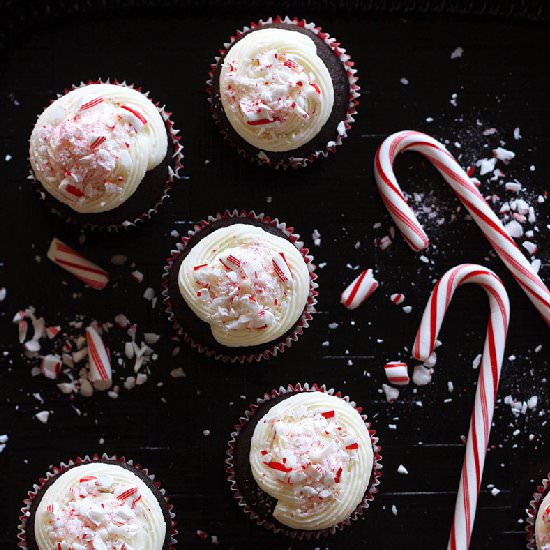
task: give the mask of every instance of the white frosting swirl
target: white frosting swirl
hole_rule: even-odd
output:
[[[344,400],[321,391],[298,393],[282,401],[270,409],[257,425],[252,438],[249,458],[253,475],[259,487],[278,501],[272,516],[283,524],[294,529],[318,530],[332,527],[348,518],[362,501],[367,490],[373,466],[373,450],[370,435],[361,415]]]
[[[104,84],[91,84],[71,91],[55,101],[39,116],[30,138],[30,160],[35,176],[53,197],[81,213],[94,213],[112,210],[124,202],[136,191],[146,172],[160,164],[166,155],[168,142],[165,125],[159,112],[151,100],[136,90],[122,85]]]
[[[246,141],[259,149],[273,152],[289,151],[299,148],[316,136],[330,116],[334,101],[334,91],[331,77],[327,68],[316,52],[316,45],[310,37],[297,31],[274,28],[266,28],[251,32],[235,43],[226,54],[219,77],[220,96],[225,113],[234,130]]]
[[[118,465],[95,462],[72,468],[60,475],[45,492],[38,506],[35,517],[34,532],[38,550],[87,550],[91,548],[95,550],[163,550],[167,526],[160,506],[155,496],[140,478],[130,471]]]
[[[535,523],[535,537],[538,550],[550,550],[550,493],[548,493],[543,500],[540,506]]]
[[[304,260],[297,248],[284,238],[272,234],[256,226],[237,223],[214,231],[202,239],[193,247],[180,266],[178,281],[181,294],[187,304],[198,317],[210,325],[213,336],[219,343],[230,347],[251,346],[269,342],[281,336],[295,324],[303,312],[309,292],[309,272]]]

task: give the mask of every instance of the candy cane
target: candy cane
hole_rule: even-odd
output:
[[[413,355],[417,360],[426,361],[434,350],[438,334],[447,308],[456,289],[462,284],[474,283],[483,287],[489,297],[490,315],[471,420],[448,548],[452,550],[464,550],[468,548],[473,525],[495,403],[509,320],[509,301],[506,291],[499,278],[489,269],[473,264],[462,264],[448,271],[437,283],[425,309],[413,348]]]
[[[358,307],[375,292],[379,285],[378,281],[374,278],[372,269],[366,269],[349,284],[341,294],[340,302],[348,309],[354,310]]]
[[[110,388],[112,383],[112,371],[108,353],[102,339],[96,330],[91,326],[86,327],[86,335],[88,347],[89,361],[89,367],[90,373],[89,377],[95,389],[102,391]]]
[[[95,289],[102,290],[110,280],[107,272],[95,264],[88,260],[56,238],[53,238],[46,256],[52,261],[79,279],[87,285]]]
[[[499,256],[548,324],[550,325],[550,291],[538,276],[512,239],[507,233],[502,224],[465,172],[440,142],[425,134],[414,131],[403,131],[392,135],[385,139],[376,153],[374,171],[377,184],[383,200],[390,213],[405,239],[414,251],[418,251],[426,248],[429,243],[428,238],[413,212],[407,203],[393,172],[393,161],[398,153],[405,150],[413,150],[419,152],[431,162],[449,184],[467,209]]]

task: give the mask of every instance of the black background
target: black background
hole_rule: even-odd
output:
[[[422,190],[450,222],[442,226],[426,225],[434,244],[425,254],[430,263],[422,263],[399,236],[385,252],[374,246],[374,239],[386,235],[391,222],[376,191],[372,171],[373,153],[386,135],[410,127],[450,141],[449,147],[465,166],[482,157],[502,139],[517,155],[507,172],[535,194],[548,189],[549,173],[550,36],[546,11],[536,3],[501,3],[503,16],[459,14],[471,8],[479,12],[499,11],[494,5],[457,3],[379,4],[376,12],[369,3],[277,3],[265,7],[209,3],[177,7],[172,3],[119,2],[110,11],[101,3],[71,3],[35,6],[31,3],[5,4],[0,97],[0,169],[2,197],[0,216],[0,286],[8,287],[0,322],[0,432],[9,434],[8,448],[0,455],[0,547],[14,549],[18,511],[26,491],[50,465],[85,453],[106,452],[132,457],[158,475],[175,506],[182,548],[199,548],[211,542],[198,539],[197,529],[218,537],[222,548],[442,548],[446,544],[464,450],[459,437],[466,432],[477,374],[471,367],[473,358],[481,352],[487,315],[486,300],[479,288],[464,288],[457,294],[443,328],[434,382],[425,388],[405,387],[397,404],[388,405],[380,391],[385,361],[406,358],[433,282],[450,267],[464,261],[486,264],[502,277],[511,297],[512,318],[506,358],[472,543],[473,548],[524,548],[525,511],[535,486],[548,471],[548,328],[474,225],[461,211],[452,223],[449,214],[459,206],[441,178],[414,154],[398,159],[395,170],[406,191]],[[141,297],[147,285],[159,290],[164,259],[175,241],[169,232],[189,230],[193,222],[224,208],[256,209],[281,218],[295,227],[320,263],[318,314],[299,343],[281,357],[252,366],[227,366],[202,357],[183,346],[180,355],[171,358],[170,328],[159,305],[155,310]],[[382,439],[384,470],[380,492],[364,520],[325,541],[302,543],[271,534],[249,521],[232,500],[224,474],[225,446],[235,420],[258,395],[276,386],[299,381],[319,382],[342,390],[364,407]],[[56,93],[81,80],[109,76],[136,82],[172,111],[185,145],[185,179],[176,185],[169,203],[150,224],[121,234],[90,234],[78,245],[78,234],[48,213],[27,180],[27,141],[36,116]],[[250,21],[278,13],[310,18],[342,42],[357,64],[362,91],[358,119],[338,153],[303,171],[283,173],[249,165],[224,144],[210,119],[204,88],[209,64],[230,33]],[[144,331],[160,332],[159,355],[149,383],[113,400],[102,394],[70,401],[48,379],[30,377],[30,366],[20,356],[13,313],[30,303],[52,324],[73,319],[77,314],[107,322],[122,311]],[[86,289],[43,257],[54,234],[110,270],[113,283],[102,292]],[[359,309],[351,313],[338,304],[340,291],[357,274],[345,266],[374,267],[382,287]],[[548,281],[550,274],[549,207],[539,204],[541,276]],[[538,409],[515,419],[502,397],[509,394],[523,400],[538,395]],[[117,252],[127,255],[146,276],[139,287],[129,277],[130,268],[109,265],[109,257]],[[413,313],[406,315],[387,300],[390,293],[405,292]],[[122,332],[114,330],[106,340],[112,351],[121,348]],[[483,178],[482,193],[504,193],[500,185]],[[39,410],[54,411],[45,426],[32,417]],[[181,365],[188,377],[173,380],[168,372]],[[315,227],[322,233],[321,247],[313,247],[311,235]],[[462,59],[449,59],[457,45],[465,48]],[[483,138],[482,129],[495,126],[499,134]],[[523,140],[513,141],[513,128],[520,126]],[[486,485],[493,484],[502,491],[493,497]],[[397,474],[398,464],[406,465],[408,476]],[[448,394],[447,381],[454,381],[454,394]],[[459,106],[448,103],[456,91]],[[38,392],[46,403],[40,404],[32,394]]]

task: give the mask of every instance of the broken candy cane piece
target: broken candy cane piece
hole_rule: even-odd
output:
[[[241,263],[239,259],[234,256],[230,254],[231,255],[224,255],[219,258],[219,260],[222,264],[227,270],[237,271],[241,268]],[[202,266],[196,266],[200,268]]]
[[[95,289],[102,290],[110,280],[107,272],[95,264],[91,262],[56,238],[53,238],[46,256],[52,261],[79,279],[87,285]]]
[[[391,294],[390,299],[394,305],[399,305],[403,303],[405,299],[405,295],[400,293],[396,293],[396,294]]]
[[[50,327],[46,327],[45,331],[48,338],[52,339],[60,332],[61,328],[60,326],[48,326]]]
[[[378,281],[374,278],[372,269],[366,269],[341,293],[341,302],[347,309],[355,309],[370,296],[371,296],[378,287]]]
[[[412,378],[414,384],[418,386],[424,386],[430,384],[432,379],[433,369],[427,367],[423,365],[415,365]]]
[[[277,255],[273,255],[272,261],[275,271],[277,275],[283,282],[288,282],[291,286],[293,282],[291,273],[285,257],[282,252]]]
[[[409,383],[410,379],[408,373],[408,368],[405,362],[393,361],[388,363],[384,367],[385,373],[389,383],[396,385],[405,385]]]
[[[96,390],[103,391],[111,387],[112,382],[111,371],[111,367],[107,351],[101,338],[95,329],[91,326],[86,328],[86,334],[88,345],[90,380]]]
[[[399,395],[399,390],[393,387],[386,384],[382,384],[382,387],[386,397],[387,402],[389,403],[393,403],[398,399]]]
[[[40,366],[40,370],[43,376],[50,379],[56,379],[59,375],[61,371],[61,365],[62,365],[60,356],[52,354],[50,354],[42,357]]]
[[[18,321],[18,327],[19,343],[23,344],[25,342],[27,334],[28,328],[28,322],[24,319],[22,319]]]

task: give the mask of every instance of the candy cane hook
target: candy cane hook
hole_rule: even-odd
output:
[[[441,174],[467,209],[501,259],[546,321],[550,326],[550,291],[533,269],[513,240],[507,233],[502,224],[460,165],[441,143],[427,135],[416,131],[401,131],[390,136],[384,140],[376,154],[374,170],[376,181],[383,200],[391,215],[406,240],[413,250],[418,251],[427,247],[429,243],[427,236],[407,202],[393,172],[393,161],[399,152],[409,150],[417,151],[427,158]]]
[[[448,546],[448,550],[466,550],[469,546],[475,515],[481,480],[494,410],[510,315],[508,295],[502,283],[495,273],[488,269],[474,264],[462,264],[446,272],[436,285],[426,306],[413,348],[413,354],[416,359],[426,361],[433,351],[445,313],[455,291],[461,284],[474,283],[483,287],[489,297],[490,315],[472,414],[451,532]]]

